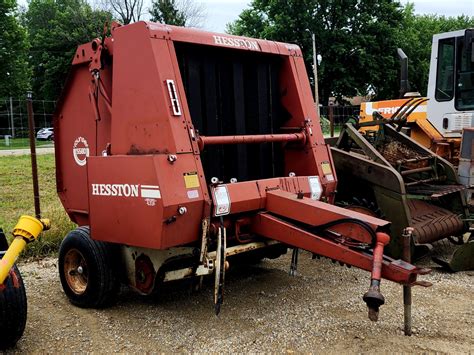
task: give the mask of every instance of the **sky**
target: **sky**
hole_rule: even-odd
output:
[[[251,0],[194,0],[198,3],[202,3],[206,11],[206,20],[201,29],[216,32],[224,32],[226,28],[226,24],[237,19],[239,14],[251,3]],[[400,0],[403,5],[409,2],[415,2],[415,12],[419,14],[435,14],[449,16],[454,16],[463,15],[474,16],[474,0]],[[26,5],[27,0],[18,0],[19,5]],[[151,0],[145,0],[145,4],[151,3]],[[92,3],[97,0],[91,0]]]
[[[242,10],[246,8],[251,1],[249,0],[197,0],[205,6],[207,14],[206,21],[202,29],[218,32],[224,32],[227,23],[231,22],[237,19]],[[415,5],[415,12],[421,14],[436,14],[448,16],[456,16],[464,14],[470,16],[474,16],[474,0],[411,0]],[[409,0],[401,0],[401,4],[406,4]]]

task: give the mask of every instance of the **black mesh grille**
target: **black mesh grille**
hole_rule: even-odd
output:
[[[278,78],[282,63],[281,56],[181,43],[175,43],[178,60],[193,124],[200,134],[207,136],[278,133],[285,120],[289,118],[281,104]],[[227,182],[234,177],[242,181],[279,176],[283,175],[283,156],[280,143],[222,146],[207,146],[201,155],[207,180],[214,176]]]

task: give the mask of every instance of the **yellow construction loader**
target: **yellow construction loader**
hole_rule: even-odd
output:
[[[401,99],[361,103],[360,123],[371,121],[378,118],[394,120],[398,126],[403,125],[403,131],[417,142],[458,166],[463,129],[473,127],[474,118],[474,29],[461,30],[433,35],[429,75],[427,97],[421,97],[415,93],[410,92],[407,75],[408,59],[400,48],[398,53],[401,61]],[[362,130],[367,131],[374,128],[365,126]]]
[[[362,103],[359,121],[346,124],[337,141],[333,142],[332,153],[341,187],[338,191],[338,199],[349,203],[349,208],[361,208],[383,216],[392,221],[392,234],[401,235],[401,231],[408,226],[414,228],[414,239],[413,244],[419,256],[432,249],[432,243],[445,239],[461,245],[450,258],[434,257],[435,261],[453,271],[474,269],[474,240],[465,233],[472,230],[472,212],[474,205],[471,200],[474,183],[474,129],[471,128],[474,122],[474,28],[433,35],[427,98],[410,92],[407,76],[407,58],[400,48],[398,53],[402,63],[401,78],[401,99]],[[359,187],[357,193],[351,190],[343,191],[343,186],[352,186],[351,182]],[[391,252],[396,255],[401,252],[392,247]]]

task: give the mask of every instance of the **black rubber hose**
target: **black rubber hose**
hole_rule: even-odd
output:
[[[321,232],[326,230],[337,225],[348,223],[356,224],[360,226],[366,230],[370,235],[372,239],[372,246],[375,246],[376,242],[376,233],[368,223],[354,218],[344,218],[335,221],[329,222],[328,223],[310,228],[310,231],[313,233]]]

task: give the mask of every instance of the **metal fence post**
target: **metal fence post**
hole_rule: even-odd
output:
[[[27,95],[27,106],[28,116],[29,134],[30,148],[31,154],[32,174],[33,182],[34,198],[35,214],[37,218],[41,218],[40,199],[39,192],[39,188],[37,166],[36,152],[35,137],[35,128],[33,108],[32,101],[32,92],[28,90]]]
[[[14,120],[13,105],[13,101],[11,96],[10,99],[10,106],[11,124],[11,134],[12,138],[15,138],[15,133]]]
[[[328,109],[329,112],[328,113],[330,124],[330,137],[334,137],[334,108],[331,104]]]

